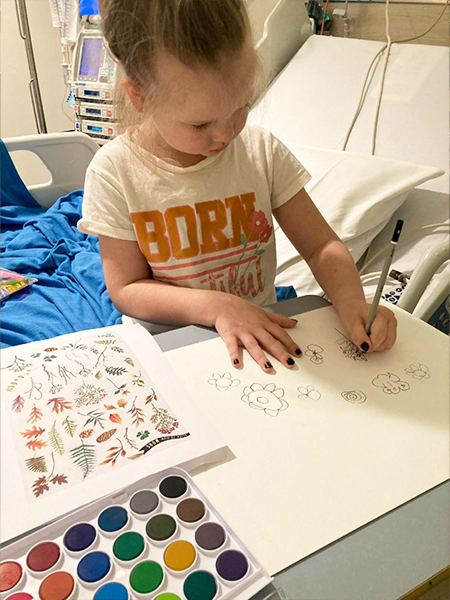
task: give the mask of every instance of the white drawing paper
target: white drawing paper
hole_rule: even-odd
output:
[[[296,316],[299,324],[288,332],[304,351],[304,356],[296,359],[296,366],[290,371],[273,359],[274,373],[267,374],[243,351],[243,369],[232,369],[225,344],[218,338],[165,353],[201,411],[205,412],[226,440],[235,457],[212,468],[203,468],[192,474],[196,482],[238,535],[272,575],[449,478],[449,358],[448,337],[405,312],[394,308],[398,321],[398,341],[390,352],[362,355],[343,337],[347,335],[333,308],[327,307]],[[228,383],[238,380],[238,386]]]
[[[189,397],[179,385],[155,342],[144,329],[137,325],[107,328],[63,336],[42,342],[24,345],[2,351],[2,419],[5,423],[2,432],[2,515],[18,514],[17,492],[27,515],[16,519],[2,518],[2,539],[8,539],[19,532],[25,521],[31,526],[36,526],[67,511],[137,479],[139,473],[146,474],[207,454],[223,445],[211,426],[200,414],[197,419]]]

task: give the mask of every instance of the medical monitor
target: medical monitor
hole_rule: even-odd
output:
[[[86,37],[83,41],[81,52],[79,71],[79,75],[83,78],[96,79],[98,78],[101,60],[103,41],[100,37]]]

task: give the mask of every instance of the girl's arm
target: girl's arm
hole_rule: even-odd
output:
[[[341,320],[351,334],[352,341],[365,351],[379,351],[391,348],[396,338],[396,319],[392,312],[384,307],[379,307],[375,320],[371,328],[371,335],[367,336],[364,327],[371,306],[366,303],[363,290],[355,264],[348,250],[324,219],[305,190],[303,189],[290,200],[280,207],[274,210],[274,215],[286,235],[300,254],[308,264],[314,276],[335,307]]]
[[[269,352],[289,369],[295,364],[291,356],[299,356],[301,351],[285,330],[295,326],[296,321],[282,315],[267,312],[241,298],[219,291],[185,288],[162,283],[152,280],[149,266],[138,246],[137,242],[120,240],[100,235],[99,239],[102,262],[107,288],[112,301],[119,311],[130,316],[155,323],[177,325],[196,324],[215,327],[227,346],[233,366],[238,367],[242,363],[238,348],[243,345],[265,372],[270,372],[273,368],[262,348]]]

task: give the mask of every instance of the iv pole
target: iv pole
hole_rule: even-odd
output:
[[[19,29],[19,33],[25,44],[26,52],[30,75],[29,86],[33,109],[35,119],[38,133],[47,133],[47,129],[38,79],[32,44],[31,40],[29,24],[25,0],[15,0],[15,4]]]

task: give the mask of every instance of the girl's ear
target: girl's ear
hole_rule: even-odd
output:
[[[127,77],[123,77],[120,81],[120,85],[123,87],[135,109],[139,112],[141,112],[144,110],[145,98],[140,89],[131,79]]]

